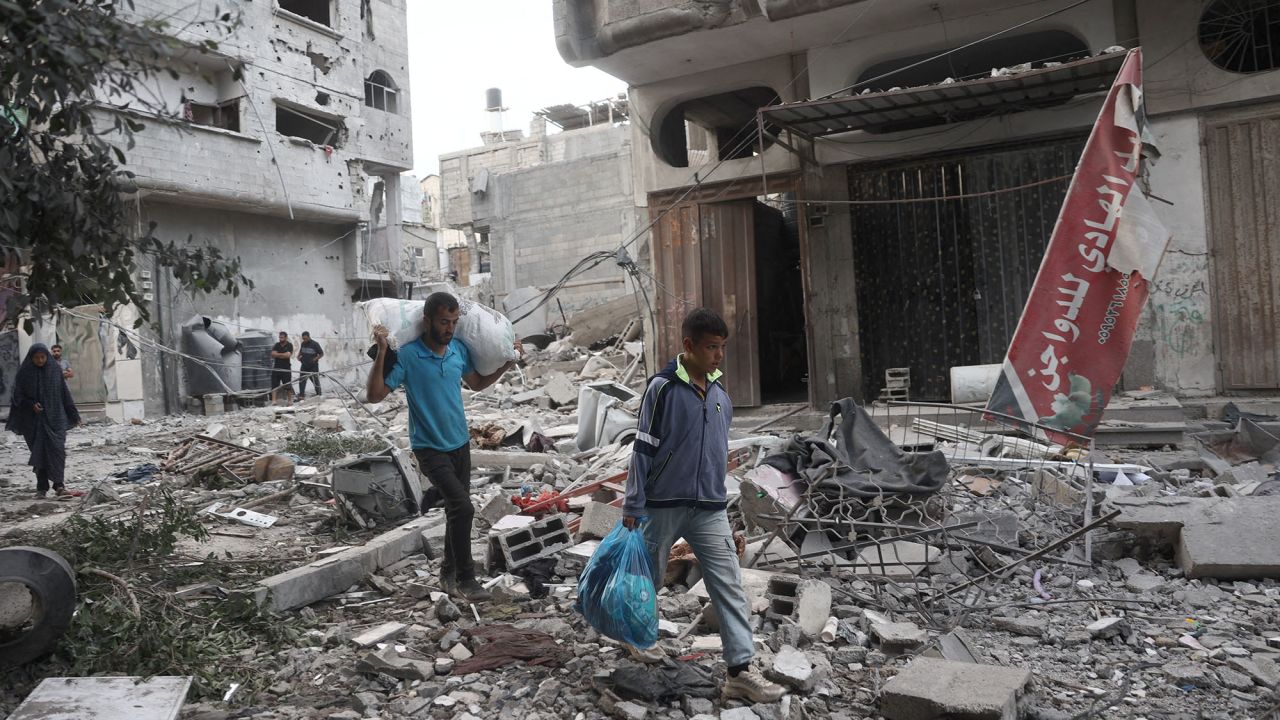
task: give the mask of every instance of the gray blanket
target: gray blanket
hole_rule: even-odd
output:
[[[841,495],[868,498],[889,494],[925,495],[937,492],[947,480],[950,470],[942,452],[908,453],[895,446],[864,409],[849,398],[832,404],[829,416],[817,436],[795,436],[778,455],[766,458],[764,462],[785,472],[794,473],[809,483],[811,490],[833,498]],[[839,426],[834,425],[840,416]]]

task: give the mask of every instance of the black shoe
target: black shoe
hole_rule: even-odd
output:
[[[420,513],[424,515],[431,509],[440,505],[443,497],[439,490],[431,485],[424,493],[420,505]]]
[[[461,597],[456,579],[451,576],[441,576],[440,583],[441,591],[449,596],[457,597]]]
[[[456,588],[459,596],[469,602],[485,602],[492,599],[492,594],[486,589],[475,579],[472,578],[459,581]]]

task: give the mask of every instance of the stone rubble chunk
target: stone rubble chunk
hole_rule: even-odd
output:
[[[925,657],[919,657],[885,684],[880,695],[881,713],[886,720],[926,720],[945,717],[951,720],[1016,720],[1019,716],[1019,701],[1028,692],[1032,677],[1028,669],[955,662]]]
[[[772,665],[765,673],[771,680],[781,683],[801,692],[811,692],[819,682],[825,679],[825,674],[820,668],[816,668],[814,664],[804,652],[792,646],[783,646],[775,656]]]
[[[723,710],[720,714],[720,720],[760,720],[760,716],[755,713],[751,708],[745,707],[740,707]]]
[[[649,713],[647,708],[630,701],[617,702],[614,708],[614,716],[620,720],[646,720]]]
[[[885,652],[900,652],[918,647],[928,641],[928,633],[914,624],[907,622],[896,623],[888,622],[873,625],[871,629],[873,635],[878,638]]]
[[[1127,621],[1123,618],[1113,617],[1099,619],[1087,626],[1086,630],[1092,638],[1099,639],[1106,639],[1123,634],[1127,634],[1129,629]]]
[[[1280,682],[1280,669],[1274,661],[1264,658],[1231,658],[1228,663],[1230,667],[1251,677],[1255,683],[1264,687],[1275,688]]]
[[[408,627],[405,623],[393,622],[388,622],[366,631],[352,638],[352,643],[359,647],[366,648],[393,639],[401,634]]]
[[[1162,671],[1169,679],[1171,683],[1179,687],[1189,687],[1206,688],[1212,686],[1213,681],[1206,672],[1204,667],[1195,663],[1175,663],[1163,666]]]
[[[1164,578],[1153,574],[1143,572],[1132,575],[1126,579],[1126,587],[1130,592],[1139,593],[1157,592],[1167,587],[1167,583]]]
[[[1048,624],[1046,619],[1025,615],[1017,618],[1008,618],[998,617],[993,619],[992,627],[1014,634],[1030,637],[1042,637]]]
[[[686,696],[681,701],[682,708],[686,715],[693,716],[701,714],[709,715],[714,712],[714,705],[710,700],[703,698],[698,698]]]
[[[424,680],[435,676],[436,672],[434,664],[429,662],[400,656],[394,647],[389,645],[381,651],[370,653],[363,657],[359,664],[359,669],[364,672],[382,673],[403,680]]]
[[[1242,673],[1227,667],[1221,667],[1216,670],[1217,678],[1221,684],[1229,689],[1239,691],[1251,691],[1254,686],[1254,682],[1252,678]]]

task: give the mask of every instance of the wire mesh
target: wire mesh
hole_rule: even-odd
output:
[[[865,409],[896,445],[908,454],[942,452],[949,466],[947,480],[940,490],[923,496],[885,493],[870,498],[850,495],[837,483],[807,483],[761,466],[743,482],[744,518],[749,532],[768,534],[747,550],[746,559],[756,569],[804,573],[819,570],[843,580],[835,589],[863,604],[897,612],[916,612],[927,626],[944,631],[957,627],[988,595],[993,583],[1007,582],[1018,565],[1030,562],[1090,566],[1088,531],[1094,522],[1092,440],[970,406],[912,402],[892,402]],[[840,448],[855,457],[857,448]],[[837,433],[825,439],[837,444]]]

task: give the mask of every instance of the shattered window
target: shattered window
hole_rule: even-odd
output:
[[[397,113],[397,92],[388,74],[380,70],[376,70],[365,81],[364,85],[366,106],[392,113]]]
[[[335,147],[340,147],[340,125],[339,121],[317,114],[303,111],[277,104],[276,111],[276,129],[279,134],[311,141],[317,145]]]
[[[326,26],[332,27],[330,0],[279,0],[278,4],[281,9],[306,18]]]

